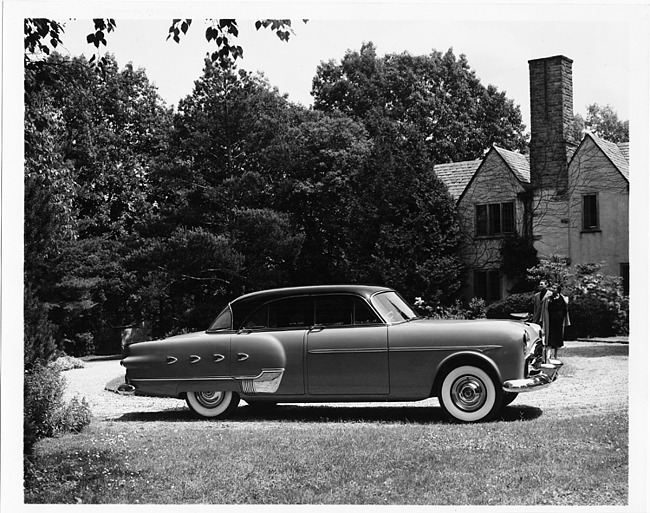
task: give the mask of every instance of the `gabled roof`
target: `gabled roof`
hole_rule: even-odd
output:
[[[475,175],[481,165],[489,153],[489,150],[482,159],[452,163],[434,165],[434,171],[438,177],[447,187],[453,199],[458,202]],[[493,145],[490,151],[496,151],[511,171],[520,182],[530,184],[530,167],[527,155],[525,155],[501,148]]]
[[[484,159],[479,159],[475,160],[434,165],[434,172],[437,176],[447,187],[452,198],[457,201],[476,172],[478,168]]]
[[[583,144],[587,137],[591,138],[595,144],[599,147],[604,154],[627,181],[629,182],[629,142],[623,143],[613,143],[597,137],[590,133],[588,131],[583,139]]]
[[[520,182],[526,183],[530,183],[530,165],[528,156],[508,150],[503,149],[496,146],[492,146],[501,156]]]
[[[517,179],[522,183],[531,184],[529,156],[501,148],[494,145],[482,159],[452,163],[434,165],[434,171],[437,176],[447,187],[453,199],[458,202],[487,156],[492,151],[496,151]],[[629,183],[629,143],[613,143],[596,137],[588,132],[583,139],[590,137]],[[574,146],[571,158],[578,151]]]

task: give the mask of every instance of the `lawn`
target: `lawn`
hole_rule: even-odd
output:
[[[186,409],[124,414],[117,420],[95,421],[81,434],[45,440],[38,445],[35,463],[25,495],[25,503],[233,504],[572,505],[626,505],[628,500],[628,416],[626,406],[614,412],[556,416],[515,401],[497,421],[470,425],[447,423],[440,407],[374,405],[349,407],[287,405],[267,410],[243,406],[232,420],[221,422],[195,419]],[[566,354],[566,376],[575,375],[580,354]]]

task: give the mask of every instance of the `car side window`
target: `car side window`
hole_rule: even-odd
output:
[[[227,306],[222,311],[217,318],[208,329],[209,332],[216,331],[227,330],[231,329],[232,321],[232,312],[229,306]]]
[[[313,304],[310,297],[302,298],[290,298],[277,301],[269,304],[269,328],[288,328],[307,327],[312,325],[313,319]]]
[[[312,300],[308,297],[303,298],[289,298],[276,301],[261,306],[250,315],[243,324],[243,328],[248,329],[270,329],[293,328],[307,327],[312,325],[313,317]]]
[[[353,307],[352,296],[340,296],[333,295],[329,296],[316,297],[315,307],[316,311],[315,316],[315,325],[328,326],[352,325],[353,321]]]
[[[248,329],[263,329],[269,327],[268,317],[269,311],[269,305],[264,305],[252,313],[244,323],[243,328]]]
[[[349,295],[331,295],[316,298],[315,309],[315,324],[322,326],[342,326],[357,325],[380,324],[381,320],[368,304],[362,298]]]

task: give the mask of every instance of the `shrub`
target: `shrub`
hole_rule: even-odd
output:
[[[66,406],[63,401],[63,395],[65,387],[65,380],[56,368],[36,364],[32,369],[26,371],[24,383],[24,451],[25,455],[31,454],[34,444],[40,439],[52,436],[61,432],[70,431],[78,432],[90,423],[90,410],[85,400],[74,399]]]
[[[513,294],[502,300],[492,303],[487,307],[486,316],[487,318],[498,319],[511,319],[511,313],[533,313],[534,305],[534,293],[530,293],[525,293]]]
[[[70,432],[79,433],[91,422],[91,412],[88,404],[85,398],[78,399],[75,395],[67,405],[63,405],[60,409],[56,411],[53,420],[55,432]]]
[[[426,302],[421,297],[417,297],[414,306],[425,316],[438,319],[471,319],[484,318],[486,309],[484,300],[479,298],[472,298],[469,305],[469,309],[466,309],[460,300],[456,300],[451,306],[444,306],[440,305],[434,306]]]
[[[34,444],[42,438],[54,435],[54,420],[57,410],[61,404],[65,382],[59,371],[37,364],[31,370],[26,372],[24,394],[24,441],[25,453],[31,453]]]
[[[558,283],[563,285],[562,294],[569,296],[569,312],[571,323],[565,333],[565,339],[601,336],[624,335],[629,334],[629,299],[623,295],[622,277],[604,275],[600,272],[606,263],[591,263],[577,264],[570,269],[567,260],[554,254],[550,260],[542,260],[539,265],[528,270],[531,280],[545,279],[551,283]]]
[[[473,297],[469,303],[468,318],[473,319],[485,318],[487,313],[487,309],[486,304],[484,299],[480,298]]]
[[[84,362],[77,358],[70,356],[66,355],[62,355],[49,365],[52,368],[60,372],[75,369],[85,368]]]
[[[617,313],[617,317],[615,321],[614,327],[614,331],[616,335],[629,335],[629,297],[624,297],[621,301]]]
[[[600,298],[590,295],[578,295],[570,299],[569,308],[569,313],[571,325],[566,328],[565,335],[565,339],[572,339],[582,337],[611,336],[615,334],[614,328],[617,317],[617,309]]]

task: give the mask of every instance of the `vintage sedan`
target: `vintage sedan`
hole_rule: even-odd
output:
[[[396,290],[377,286],[341,285],[284,288],[251,293],[234,300],[225,307],[206,331],[128,345],[121,363],[126,369],[126,383],[120,388],[124,393],[184,398],[192,411],[203,417],[224,418],[231,414],[243,398],[249,405],[273,405],[280,403],[415,401],[436,397],[449,418],[463,422],[475,422],[492,418],[519,393],[537,390],[554,382],[562,363],[558,360],[543,361],[542,333],[538,325],[514,320],[436,320],[419,317]]]

